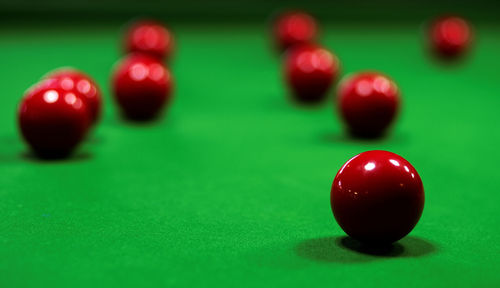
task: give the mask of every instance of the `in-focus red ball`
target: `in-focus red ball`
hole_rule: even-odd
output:
[[[317,37],[318,31],[316,20],[309,14],[302,12],[288,12],[278,17],[274,23],[273,32],[273,36],[275,44],[280,51],[284,51],[293,46],[299,44],[311,44],[315,42]]]
[[[424,205],[424,188],[419,175],[415,169],[407,160],[396,154],[385,151],[376,150],[364,152],[353,157],[342,166],[334,179],[331,191],[331,205],[334,216],[341,228],[350,236],[364,243],[375,244],[387,244],[397,241],[405,236],[415,227],[421,216]]]
[[[172,33],[162,24],[152,21],[141,21],[133,24],[127,31],[125,37],[125,49],[127,53],[134,53],[138,52],[147,54],[158,59],[163,60],[168,59],[172,54],[174,47],[174,41]]]
[[[84,96],[90,116],[91,116],[92,124],[96,124],[98,121],[101,113],[102,105],[102,95],[100,90],[98,86],[94,80],[89,76],[82,72],[73,68],[61,68],[50,73],[45,77],[48,79],[56,79],[60,80],[61,85],[63,89],[70,91],[75,90]]]
[[[378,137],[384,134],[396,116],[399,108],[400,102],[399,91],[397,85],[388,77],[379,73],[373,72],[363,72],[348,77],[341,82],[338,92],[338,105],[339,111],[349,131],[353,136],[360,137]]]
[[[470,47],[472,39],[472,31],[466,20],[458,17],[445,17],[437,20],[431,25],[430,34],[430,40],[432,49],[439,57],[447,59],[456,58],[464,54]]]
[[[26,141],[37,155],[43,157],[64,157],[69,155],[85,137],[91,123],[90,114],[83,96],[74,91],[69,91],[63,88],[61,81],[54,79],[47,79],[28,91],[22,101],[18,114],[19,127],[22,135]]]
[[[287,52],[284,67],[284,71],[287,84],[291,90],[295,100],[302,103],[316,103],[320,102],[326,98],[328,90],[336,79],[339,73],[340,67],[340,63],[337,57],[329,51],[317,45],[301,45],[293,48]]]
[[[117,66],[113,74],[112,84],[115,98],[126,117],[131,119],[140,120],[146,120],[154,118],[161,112],[169,101],[173,84],[173,80],[169,70],[157,59],[141,54],[132,54],[123,59]]]

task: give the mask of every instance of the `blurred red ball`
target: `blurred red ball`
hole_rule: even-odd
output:
[[[119,62],[112,76],[112,84],[115,98],[125,116],[131,119],[144,120],[155,118],[163,109],[171,98],[171,92],[173,85],[173,80],[169,70],[157,59],[143,54],[131,54]]]
[[[57,79],[44,80],[26,93],[21,103],[18,114],[19,127],[22,135],[35,153],[42,157],[64,157],[69,155],[81,142],[88,131],[91,121],[90,114],[83,95],[79,95],[77,91],[68,90],[62,87],[65,85]]]
[[[174,48],[174,39],[170,30],[160,23],[152,21],[141,21],[133,24],[127,31],[125,37],[125,49],[127,53],[133,53],[140,52],[162,60],[167,60],[170,58]]]
[[[363,72],[349,76],[341,82],[338,91],[338,105],[339,111],[350,133],[355,136],[360,137],[377,137],[382,135],[393,121],[398,111],[400,103],[399,89],[392,79],[382,74],[375,72]]]
[[[320,102],[326,98],[328,90],[338,75],[340,70],[340,63],[338,59],[334,54],[322,47],[315,45],[302,45],[291,48],[286,54],[284,71],[286,80],[289,87],[295,100],[302,103],[316,103]]]
[[[467,21],[459,17],[453,17],[446,17],[438,19],[431,25],[430,34],[430,43],[433,51],[442,58],[450,59],[459,57],[465,53],[470,47],[472,40],[472,30]]]
[[[304,12],[289,12],[279,16],[274,23],[273,32],[273,36],[276,46],[280,51],[284,51],[289,48],[298,44],[310,44],[315,42],[318,35],[317,21],[312,16]]]

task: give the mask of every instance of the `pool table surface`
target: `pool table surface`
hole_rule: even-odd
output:
[[[424,48],[420,23],[326,24],[323,29],[323,43],[340,57],[343,75],[362,70],[379,70],[391,76],[400,86],[403,102],[401,113],[389,136],[376,140],[357,140],[346,136],[334,106],[333,94],[324,106],[304,108],[290,102],[282,80],[280,56],[273,51],[267,37],[268,27],[262,24],[172,24],[178,45],[170,66],[175,78],[175,99],[163,117],[152,123],[132,123],[121,118],[110,93],[109,81],[111,68],[120,56],[120,24],[2,25],[0,40],[1,85],[0,126],[0,287],[13,287],[293,287],[325,286],[334,287],[500,287],[500,223],[499,131],[500,84],[500,24],[476,24],[476,45],[464,62],[446,65],[429,57]],[[385,251],[364,250],[347,237],[333,219],[329,200],[332,180],[342,164],[357,153],[375,149],[390,150],[408,159],[419,172],[425,186],[426,202],[422,218],[411,234]],[[100,123],[72,158],[44,162],[32,156],[17,132],[17,107],[25,90],[47,72],[61,66],[74,66],[94,76],[104,92],[105,110]]]

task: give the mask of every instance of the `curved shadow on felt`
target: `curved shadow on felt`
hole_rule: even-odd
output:
[[[298,256],[320,262],[337,262],[341,263],[364,262],[374,261],[382,259],[414,257],[420,257],[434,253],[438,250],[435,244],[418,237],[408,236],[396,243],[382,247],[372,247],[364,245],[349,237],[344,236],[342,237],[326,237],[306,240],[301,242],[295,246],[295,251]]]
[[[68,155],[63,157],[64,156],[48,157],[41,157],[37,155],[30,151],[24,151],[20,154],[20,158],[27,161],[37,163],[41,163],[45,164],[50,163],[64,163],[77,162],[86,161],[92,158],[92,156],[89,152],[83,151],[79,151],[73,154]]]

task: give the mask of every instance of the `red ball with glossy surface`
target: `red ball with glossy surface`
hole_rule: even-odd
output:
[[[328,90],[339,74],[340,66],[338,58],[331,52],[319,46],[313,45],[301,45],[290,49],[286,56],[284,70],[287,83],[291,90],[292,94],[297,101],[304,103],[315,103],[320,102],[326,98]]]
[[[356,74],[345,79],[340,85],[338,92],[338,105],[339,111],[350,133],[355,136],[360,137],[376,137],[381,136],[385,132],[396,117],[400,104],[399,90],[396,84],[388,77],[379,73],[373,72],[365,72]]]
[[[293,46],[299,44],[310,44],[315,42],[317,37],[318,31],[316,20],[309,14],[302,12],[288,12],[278,17],[274,23],[273,32],[273,36],[275,44],[280,51],[284,51]]]
[[[49,79],[56,79],[60,80],[61,86],[64,89],[70,91],[76,90],[79,94],[83,95],[93,124],[97,123],[101,114],[102,104],[102,94],[97,84],[91,77],[76,69],[72,68],[62,68],[49,73],[46,78]]]
[[[18,115],[19,126],[23,137],[37,155],[44,157],[61,157],[68,156],[80,143],[84,138],[91,123],[90,114],[87,109],[87,106],[81,95],[77,95],[75,92],[64,89],[60,81],[55,79],[49,79],[42,82],[27,92],[21,103]]]
[[[161,60],[168,59],[172,54],[174,47],[174,41],[172,33],[162,24],[152,21],[142,21],[133,24],[127,31],[125,37],[125,49],[127,53],[138,53],[136,52],[144,53]]]
[[[171,92],[173,84],[173,80],[169,71],[163,64],[156,59],[142,54],[133,54],[128,56],[119,63],[113,74],[112,84],[114,91],[115,98],[123,112],[125,116],[131,119],[144,120],[155,118],[164,108],[170,99]]]
[[[445,59],[460,57],[470,46],[472,38],[472,32],[470,27],[466,20],[458,17],[445,17],[437,20],[432,24],[430,31],[430,40],[433,51],[438,55]]]
[[[424,205],[424,188],[419,175],[415,169],[407,160],[396,154],[385,151],[376,150],[364,152],[355,156],[345,163],[339,171],[334,179],[331,191],[331,205],[334,216],[341,228],[350,236],[364,243],[377,244],[387,244],[397,241],[405,236],[415,227],[421,216]]]

